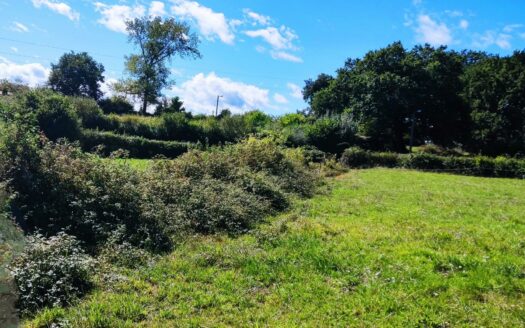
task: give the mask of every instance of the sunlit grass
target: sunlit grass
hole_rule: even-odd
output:
[[[373,169],[352,172],[333,179],[331,192],[297,204],[292,212],[272,219],[253,233],[236,238],[224,236],[192,237],[154,265],[137,270],[120,270],[120,282],[107,283],[77,305],[66,309],[45,310],[26,325],[35,327],[66,319],[71,325],[79,327],[266,326],[420,326],[427,327],[472,326],[514,327],[523,325],[525,312],[525,180],[479,178],[399,170]]]

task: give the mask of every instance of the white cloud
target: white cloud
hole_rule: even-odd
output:
[[[175,4],[171,7],[173,13],[177,16],[188,19],[191,19],[195,21],[201,34],[208,39],[213,40],[216,36],[223,42],[227,44],[234,44],[235,36],[231,29],[231,26],[223,13],[215,12],[211,9],[200,4],[198,2],[186,0],[172,0]]]
[[[20,32],[20,33],[29,32],[29,28],[23,24],[19,22],[14,21],[11,27],[9,28],[13,31]]]
[[[250,19],[252,20],[252,25],[254,25],[254,26],[258,24],[265,26],[269,25],[271,21],[271,17],[267,16],[254,12],[249,9],[244,9],[243,11],[246,16]]]
[[[224,95],[221,99],[220,108],[228,108],[234,113],[240,113],[255,109],[266,109],[272,107],[269,97],[269,90],[260,88],[256,86],[217,76],[213,71],[207,75],[200,73],[196,75],[191,79],[185,82],[179,87],[172,88],[172,93],[180,97],[184,103],[186,108],[196,113],[210,114],[215,108],[215,103],[217,95]]]
[[[17,48],[13,46],[9,48],[11,49],[11,50],[16,53],[18,52],[18,48]]]
[[[0,57],[0,76],[10,81],[20,83],[26,84],[32,86],[32,87],[45,84],[48,78],[50,70],[39,63],[21,64],[17,64],[8,60],[7,58]]]
[[[299,99],[303,99],[302,91],[300,87],[297,85],[293,83],[287,83],[287,86],[290,91],[290,95],[294,98]]]
[[[525,25],[521,24],[509,24],[511,25],[507,25],[503,28],[503,32],[508,33],[510,33],[517,29],[519,29],[523,27]]]
[[[277,103],[282,104],[286,104],[288,103],[288,99],[284,96],[282,94],[276,93],[274,95],[274,99]]]
[[[303,62],[302,58],[299,57],[284,51],[271,51],[271,54],[272,58],[277,59],[279,59],[296,63],[301,63]]]
[[[461,17],[463,16],[463,12],[456,10],[446,10],[445,12],[448,16],[453,17]]]
[[[463,19],[464,20],[461,20],[459,25],[461,29],[462,29],[466,30],[469,26],[469,22],[467,20]]]
[[[415,30],[416,32],[416,37],[419,42],[429,43],[434,46],[445,45],[451,44],[453,40],[452,35],[450,30],[445,23],[439,23],[431,19],[431,17],[427,15],[418,15],[418,25]]]
[[[67,4],[62,2],[58,2],[55,0],[32,0],[33,5],[37,8],[44,6],[53,11],[65,16],[73,21],[77,21],[81,18],[79,12],[75,11]]]
[[[150,5],[149,12],[150,16],[156,17],[159,16],[161,17],[165,15],[166,14],[165,7],[164,3],[159,1],[152,1]]]
[[[101,13],[102,17],[97,22],[105,26],[109,29],[113,31],[123,33],[127,33],[126,28],[126,21],[136,18],[144,16],[146,12],[145,6],[140,5],[132,7],[124,5],[109,5],[99,2],[95,2],[95,10]]]
[[[510,40],[513,39],[511,35],[503,33],[498,33],[494,31],[487,31],[481,35],[476,35],[473,44],[474,47],[481,48],[486,48],[495,45],[502,49],[509,50],[511,46]]]
[[[275,27],[268,27],[263,29],[255,30],[245,31],[245,34],[253,38],[259,37],[263,39],[275,49],[279,50],[286,49],[296,49],[292,42],[299,37],[288,27],[282,26],[279,29]]]

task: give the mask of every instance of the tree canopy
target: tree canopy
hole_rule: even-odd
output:
[[[405,151],[410,132],[413,121],[416,141],[421,144],[430,142],[444,146],[459,145],[475,153],[496,154],[525,152],[525,52],[517,52],[507,57],[492,56],[485,53],[468,51],[458,52],[442,47],[435,48],[428,45],[416,46],[410,50],[405,49],[399,41],[384,48],[368,52],[362,59],[348,59],[334,78],[322,73],[315,81],[307,80],[303,92],[305,100],[309,101],[311,114],[318,117],[347,113],[356,125],[359,134],[366,137],[373,148]]]
[[[78,96],[89,97],[98,100],[102,95],[99,84],[104,82],[104,66],[96,61],[89,55],[85,52],[79,53],[71,52],[65,54],[60,58],[58,64],[51,64],[51,71],[48,82],[49,86],[54,90],[69,96]]]
[[[155,104],[162,95],[162,90],[174,83],[169,80],[170,70],[167,64],[176,55],[182,57],[199,58],[201,55],[198,49],[199,40],[196,35],[192,34],[188,25],[176,21],[172,18],[164,19],[157,17],[153,19],[149,17],[143,17],[126,22],[129,35],[129,42],[133,44],[138,48],[139,52],[126,57],[126,70],[129,76],[127,80],[123,81],[117,86],[118,90],[139,97],[142,102],[140,113],[145,114],[149,104]]]

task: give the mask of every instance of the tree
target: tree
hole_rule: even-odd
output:
[[[159,115],[176,113],[185,112],[186,109],[184,108],[183,103],[178,96],[175,97],[168,100],[168,98],[164,97],[162,99],[159,103],[155,111],[155,115]]]
[[[302,92],[303,94],[303,99],[307,102],[311,104],[311,102],[315,94],[316,93],[328,87],[333,79],[333,77],[327,74],[321,73],[323,74],[319,74],[316,80],[311,79],[305,80],[305,85]]]
[[[59,60],[58,64],[52,64],[51,72],[48,83],[53,90],[69,96],[78,96],[89,97],[97,100],[102,97],[103,93],[100,89],[100,83],[104,83],[104,78],[103,74],[105,70],[102,64],[98,63],[90,56],[86,52],[78,53],[71,52],[63,55]]]
[[[197,48],[199,41],[195,34],[190,33],[190,29],[188,25],[176,21],[172,18],[164,20],[159,17],[152,19],[148,17],[143,17],[126,22],[129,35],[129,42],[139,48],[139,54],[132,54],[126,58],[126,70],[130,78],[117,84],[117,90],[140,98],[142,102],[140,110],[140,114],[145,114],[149,104],[157,103],[163,89],[173,84],[169,79],[170,71],[166,63],[171,61],[174,56],[197,58],[202,56]]]

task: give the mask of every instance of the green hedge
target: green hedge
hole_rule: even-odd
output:
[[[417,154],[407,154],[385,153],[367,151],[356,147],[352,147],[345,150],[340,160],[344,165],[355,168],[386,167],[398,167],[414,169],[444,172],[448,172],[457,174],[492,177],[525,178],[525,160],[502,157],[493,158],[481,156],[469,157],[463,157],[441,156],[430,154],[421,153]]]
[[[195,144],[184,142],[152,140],[141,137],[121,135],[110,132],[105,132],[94,130],[84,130],[82,134],[81,143],[83,150],[90,151],[97,149],[104,155],[108,155],[112,152],[116,151],[120,149],[128,151],[131,158],[152,158],[158,155],[165,156],[169,158],[174,158],[186,152],[191,148],[195,148]]]

